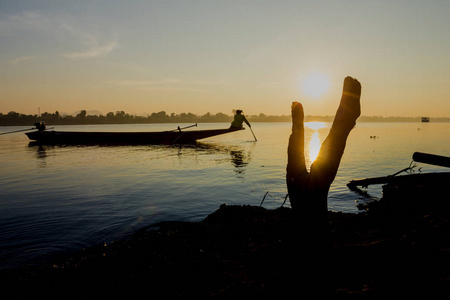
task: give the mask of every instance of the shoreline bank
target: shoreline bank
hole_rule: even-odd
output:
[[[316,293],[342,297],[364,297],[415,294],[448,293],[450,280],[449,264],[450,246],[448,236],[450,225],[447,212],[431,211],[409,214],[385,214],[385,204],[381,204],[365,213],[356,214],[329,212],[329,233],[327,250],[314,253],[309,252],[310,245],[298,235],[294,222],[293,213],[290,208],[280,208],[273,210],[252,206],[232,206],[224,205],[200,222],[163,222],[138,230],[135,234],[107,245],[103,244],[71,254],[48,265],[24,269],[9,270],[0,274],[3,295],[11,295],[11,299],[24,299],[35,297],[80,299],[85,298],[101,299],[113,296],[143,298],[162,294],[171,298],[205,297],[230,298],[236,296],[267,296]]]

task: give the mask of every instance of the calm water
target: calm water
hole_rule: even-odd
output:
[[[0,136],[0,269],[14,267],[50,257],[51,255],[75,250],[120,238],[146,225],[165,220],[200,220],[217,209],[222,203],[259,205],[265,193],[269,191],[263,206],[267,208],[275,208],[281,205],[287,192],[285,182],[286,152],[290,123],[255,123],[253,129],[259,141],[255,143],[250,131],[237,132],[207,139],[195,146],[176,147],[162,146],[123,146],[111,147],[89,146],[31,146],[23,133]],[[357,212],[356,203],[365,201],[362,197],[348,190],[346,184],[348,180],[392,174],[410,165],[413,152],[419,151],[450,156],[450,123],[359,123],[350,135],[340,169],[329,193],[329,210]],[[149,125],[134,125],[57,126],[56,130],[97,131],[153,131],[173,129],[180,124]],[[307,123],[306,134],[307,159],[310,163],[329,130],[330,123]],[[199,124],[199,129],[224,128],[229,124]],[[446,170],[443,168],[418,164],[424,172]],[[372,196],[381,197],[381,187],[371,187],[368,191]],[[0,127],[1,133],[28,127]]]

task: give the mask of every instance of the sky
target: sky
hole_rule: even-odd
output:
[[[307,0],[237,0],[122,1],[110,0],[45,1],[0,0],[0,113],[12,111],[35,115],[40,111],[70,113],[82,110],[96,110],[104,113],[119,111],[142,115],[163,111],[170,113],[190,112],[200,114],[220,112],[231,115],[233,109],[242,109],[245,114],[289,115],[292,101],[301,101],[307,115],[334,115],[340,99],[343,79],[347,76],[357,78],[362,84],[362,116],[409,116],[450,117],[450,1],[444,0],[311,1]],[[310,78],[319,78],[319,92],[310,92],[307,87],[313,85]]]

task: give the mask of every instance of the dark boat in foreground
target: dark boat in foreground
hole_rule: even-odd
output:
[[[416,173],[411,173],[416,166],[411,163],[410,167],[402,170],[392,175],[351,181],[346,185],[352,190],[373,201],[358,204],[357,206],[360,210],[364,210],[369,213],[379,211],[383,211],[382,216],[384,220],[390,219],[398,223],[395,226],[399,227],[404,226],[410,221],[411,216],[418,215],[422,218],[432,215],[444,217],[447,221],[449,217],[450,207],[450,201],[448,201],[448,188],[450,185],[450,172]],[[450,157],[418,152],[413,153],[413,161],[444,167],[450,167]],[[378,199],[371,196],[365,191],[358,188],[378,184],[382,184],[382,198]],[[403,172],[410,172],[410,174],[397,176],[397,175]]]
[[[450,172],[444,172],[417,174],[412,174],[397,176],[399,174],[413,168],[411,166],[392,175],[380,177],[369,178],[351,181],[346,185],[351,189],[355,189],[359,186],[366,187],[370,185],[383,184],[410,184],[414,185],[423,184],[450,184]],[[444,167],[450,167],[450,157],[418,152],[415,152],[412,157],[413,161]]]
[[[171,131],[151,132],[83,132],[61,131],[47,130],[40,128],[36,125],[38,130],[33,132],[25,133],[30,140],[45,144],[170,144],[189,144],[194,143],[198,140],[210,137],[237,131],[245,129],[243,128],[212,129],[206,130],[192,130],[184,131],[182,130],[196,125],[186,127]]]
[[[408,167],[392,175],[350,181],[347,185],[349,189],[365,196],[370,196],[358,187],[367,187],[370,185],[375,185],[382,184],[383,198],[396,199],[414,199],[418,200],[417,204],[420,205],[442,207],[442,199],[446,202],[446,206],[450,205],[446,198],[450,184],[450,172],[419,173],[396,176],[403,172],[411,172],[416,165]],[[450,157],[418,152],[413,153],[413,161],[443,167],[450,167]]]

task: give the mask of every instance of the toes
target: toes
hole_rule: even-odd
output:
[[[304,127],[303,123],[304,119],[304,114],[302,105],[298,102],[293,102],[291,107],[292,113],[292,132],[289,139],[288,151],[287,177],[289,182],[296,179],[300,174],[307,173],[306,169],[304,151]]]
[[[360,97],[361,93],[361,86],[360,82],[356,79],[353,78],[349,76],[344,79],[343,93],[350,96],[355,97]]]
[[[344,80],[343,93],[339,107],[337,112],[335,118],[333,125],[336,124],[336,128],[342,128],[346,130],[350,130],[355,125],[356,119],[360,116],[361,112],[360,106],[361,86],[360,82],[358,80],[351,77],[346,77]]]
[[[298,102],[293,102],[291,107],[292,121],[293,128],[296,128],[303,127],[304,115],[303,106]]]

